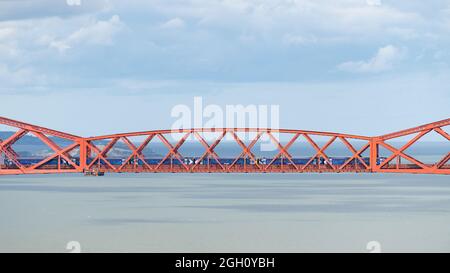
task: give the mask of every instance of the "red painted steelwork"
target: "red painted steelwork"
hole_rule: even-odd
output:
[[[95,169],[99,171],[112,172],[226,172],[268,173],[289,172],[297,173],[308,172],[360,172],[450,174],[450,151],[444,151],[445,156],[430,163],[424,163],[414,156],[406,153],[407,149],[421,141],[425,135],[433,132],[441,136],[445,141],[450,141],[450,136],[443,128],[450,125],[450,119],[444,120],[381,136],[373,137],[328,132],[262,128],[206,128],[171,130],[159,130],[116,134],[86,138],[1,117],[0,123],[16,129],[7,139],[0,139],[0,174],[79,173]],[[31,134],[51,151],[40,159],[23,159],[13,146],[27,134]],[[227,134],[240,149],[240,154],[228,162],[219,156],[216,149],[223,142]],[[262,158],[252,150],[264,135],[276,146],[276,154],[263,164]],[[144,149],[150,146],[152,141],[158,141],[169,151],[155,162],[145,157]],[[190,137],[205,150],[200,156],[194,157],[180,153],[180,149],[186,142]],[[330,155],[329,148],[339,141],[349,154],[338,165],[332,162],[338,159]],[[303,159],[301,163],[292,154],[293,147],[300,139],[304,141],[300,146],[313,150],[313,155]],[[113,162],[108,154],[120,143],[131,152],[120,159],[121,163]],[[412,138],[398,149],[387,142],[409,136]],[[239,136],[244,133],[252,133],[255,137],[247,144]],[[218,134],[219,136],[210,144],[201,134]],[[182,134],[182,138],[172,144],[168,139],[171,134]],[[388,157],[380,157],[380,147],[391,153]],[[326,142],[322,145],[314,138],[318,137],[327,138]],[[134,137],[141,137],[144,141],[137,142],[130,141]],[[355,142],[359,143],[361,147],[355,148]],[[287,143],[282,143],[281,138],[287,139]],[[401,160],[408,161],[408,164],[402,164]],[[66,147],[61,147],[59,143],[64,143]],[[278,133],[280,139],[273,135]]]

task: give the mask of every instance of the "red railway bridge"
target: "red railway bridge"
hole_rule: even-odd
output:
[[[159,130],[116,134],[92,137],[82,137],[6,118],[0,116],[0,124],[10,129],[0,136],[0,175],[15,174],[78,173],[97,171],[106,172],[173,172],[196,173],[211,172],[226,173],[230,172],[269,173],[290,172],[294,173],[315,172],[361,172],[396,173],[450,174],[450,136],[445,127],[450,125],[450,118],[440,121],[384,135],[372,137],[339,133],[299,130],[260,128],[206,128],[171,130]],[[271,142],[275,149],[269,153],[258,151],[263,138]],[[432,134],[442,142],[426,142],[426,137]],[[230,145],[234,145],[235,155],[225,155]],[[32,144],[37,143],[46,148],[35,151]],[[151,148],[165,149],[164,153],[159,154]],[[243,141],[242,134],[252,137]],[[188,149],[197,145],[196,149]],[[173,135],[178,135],[175,141]]]

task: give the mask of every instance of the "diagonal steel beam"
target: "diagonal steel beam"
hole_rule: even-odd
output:
[[[2,151],[9,160],[13,161],[13,162],[19,169],[19,170],[23,172],[25,169],[25,168],[17,159],[17,155],[9,149],[8,150],[9,146],[8,148],[1,148],[0,151]]]
[[[388,162],[392,161],[395,157],[401,155],[399,154],[406,155],[402,152],[407,149],[425,135],[429,133],[431,130],[431,129],[420,132],[419,134],[418,134],[399,149],[397,149],[390,145],[389,144],[390,149],[389,147],[390,151],[392,147],[392,149],[394,149],[393,154],[390,156],[378,166],[381,168],[387,164]],[[387,148],[384,144],[388,145],[386,142],[383,141],[379,143]],[[424,166],[422,163],[421,166]]]
[[[360,155],[360,154],[364,152],[370,147],[370,143],[368,143],[365,145],[357,151],[341,166],[340,166],[339,170],[345,169],[343,168],[350,163],[355,157]],[[370,165],[369,167],[364,161],[364,166],[368,169],[370,169]]]
[[[21,170],[25,168],[24,167],[17,159],[19,156],[14,150],[11,146],[21,138],[28,133],[28,131],[23,129],[20,129],[8,138],[4,140],[0,140],[0,151],[3,151],[6,156],[11,160],[12,160],[15,165]]]
[[[118,142],[119,138],[113,138],[115,139],[111,139],[103,149],[99,152],[96,151],[96,156],[88,166],[88,169],[92,167],[95,163],[100,162],[99,160],[102,159],[109,162],[106,158],[107,157],[107,153],[112,149],[117,142]],[[100,149],[92,143],[88,143],[91,144],[87,146],[91,147],[93,146],[98,150]],[[113,165],[111,164],[107,164],[111,166]]]
[[[252,152],[251,151],[252,147],[254,146],[261,136],[263,132],[258,132],[257,136],[256,136],[249,145],[250,146],[246,146],[233,130],[232,135],[236,142],[240,145],[243,150],[241,153],[233,162],[228,168],[228,170],[232,168],[231,167],[235,165],[237,161],[245,155],[249,156],[255,163],[256,166],[260,169],[262,169],[260,165],[258,164],[256,159]]]
[[[160,167],[168,157],[173,155],[182,165],[186,170],[189,170],[189,168],[183,161],[178,151],[179,147],[184,143],[191,133],[192,132],[188,132],[177,142],[175,146],[174,146],[161,134],[157,134],[157,136],[166,146],[169,150],[169,151],[156,167],[155,170],[160,168]]]
[[[445,138],[450,141],[450,135],[441,128],[435,128],[434,131],[435,131],[441,135]]]
[[[149,142],[153,139],[154,135],[149,135],[143,143],[141,143],[139,147],[137,147],[126,137],[121,137],[124,141],[132,151],[132,152],[125,162],[117,169],[120,170],[135,156],[142,160],[143,161],[143,165],[150,169],[148,170],[153,170],[153,169],[145,160],[145,159],[141,153],[143,149],[147,146]]]
[[[91,142],[86,142],[86,147],[94,151],[97,155],[95,159],[89,164],[88,169],[92,167],[94,162],[95,163],[98,159],[99,164],[102,159],[109,167],[115,171],[117,171],[117,168],[110,163],[103,155],[99,148],[94,144]]]
[[[277,146],[279,151],[277,154],[271,161],[264,169],[266,171],[275,161],[277,159],[283,155],[288,159],[298,172],[299,169],[297,165],[293,162],[291,154],[288,151],[289,147],[294,143],[297,138],[298,138],[299,134],[294,135],[294,136],[291,140],[286,146],[282,146],[280,142],[272,135],[270,131],[269,130],[268,134],[270,138]]]
[[[313,147],[317,152],[316,153],[302,168],[302,170],[305,170],[306,167],[311,164],[312,161],[319,156],[322,156],[329,165],[330,166],[335,170],[337,168],[333,165],[332,165],[328,157],[324,152],[337,138],[337,136],[334,136],[321,148],[314,142],[308,134],[303,134],[306,139]]]
[[[217,138],[211,146],[208,145],[208,144],[203,137],[202,138],[198,132],[194,132],[194,136],[198,139],[205,148],[206,150],[203,154],[198,160],[192,168],[192,170],[197,167],[202,160],[208,155],[213,156],[216,161],[223,170],[226,168],[222,165],[218,156],[214,149],[221,141],[223,139],[227,132],[223,131],[221,135]]]
[[[402,152],[399,152],[399,150],[392,146],[384,142],[380,142],[379,144],[386,148],[395,154],[397,154],[390,160],[391,162],[394,157],[402,157],[412,162],[417,165],[423,169],[431,169],[423,163],[412,157]],[[379,165],[379,169],[380,169],[388,162],[387,158],[384,162],[383,160],[383,164]]]
[[[33,170],[36,169],[45,164],[56,157],[61,156],[63,155],[61,154],[67,153],[76,148],[76,147],[80,145],[77,143],[73,143],[65,148],[60,150],[53,154],[49,156],[32,166],[27,169],[29,169]],[[80,168],[79,167],[79,166],[71,164],[76,169]],[[67,162],[70,164],[70,161]]]
[[[0,149],[5,148],[3,147],[7,148],[14,144],[16,141],[28,133],[28,131],[23,129],[20,129],[8,138],[2,141],[0,139]]]
[[[78,167],[80,166],[76,165],[68,155],[64,153],[60,153],[60,151],[63,149],[60,147],[54,142],[45,135],[43,133],[39,132],[32,131],[32,133],[36,136],[53,150],[55,153],[56,154],[62,157],[71,165],[76,169],[80,168]]]
[[[447,154],[447,155],[443,157],[440,161],[433,165],[433,168],[437,169],[442,168],[442,166],[446,164],[450,159],[450,152],[448,153]]]
[[[343,137],[339,137],[339,138],[347,147],[352,153],[353,154],[351,158],[344,163],[339,169],[341,170],[347,165],[355,158],[356,158],[364,165],[366,169],[368,169],[370,168],[364,161],[360,156],[360,154],[364,152],[370,145],[370,143],[368,143],[362,148],[365,148],[360,151],[356,151],[356,150],[351,144],[348,140]]]

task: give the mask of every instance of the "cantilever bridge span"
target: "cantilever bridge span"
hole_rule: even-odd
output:
[[[409,129],[374,137],[327,132],[262,128],[211,128],[168,130],[159,130],[90,137],[82,137],[6,118],[0,116],[0,124],[10,129],[0,135],[0,174],[80,173],[92,171],[113,172],[223,172],[271,173],[286,172],[300,173],[307,172],[356,172],[450,174],[450,137],[447,126],[450,126],[450,118]],[[266,145],[269,141],[274,149],[262,149],[264,139]],[[434,134],[433,142],[427,142],[425,137]]]

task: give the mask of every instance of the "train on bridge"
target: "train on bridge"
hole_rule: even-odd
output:
[[[281,158],[272,158],[262,157],[255,160],[247,158],[219,158],[218,160],[210,158],[188,157],[184,157],[181,161],[177,159],[166,159],[161,163],[164,165],[182,165],[183,163],[186,165],[218,165],[219,163],[223,165],[229,165],[233,164],[240,165],[253,165],[257,164],[262,165],[283,165],[289,165],[293,164],[298,165],[305,165],[309,163],[316,165],[321,165],[328,164],[325,158],[314,158],[310,157],[285,159]],[[131,159],[128,163],[126,158],[109,158],[105,160],[99,160],[98,163],[105,166],[107,160],[111,165],[120,166],[124,164],[143,166],[144,162],[150,165],[159,165],[164,158],[154,158],[136,159],[138,160]],[[362,165],[362,163],[355,159],[350,157],[328,157],[329,164],[338,166],[345,164],[348,160],[351,165],[359,164]],[[45,160],[45,158],[33,157],[35,158],[18,158],[17,162],[26,167],[32,166]],[[57,166],[58,164],[62,166],[70,166],[67,160],[61,158],[58,163],[58,158],[54,158],[45,163],[46,166],[53,167]],[[4,168],[15,168],[19,167],[13,161],[6,158],[3,164]],[[70,158],[75,164],[79,164],[81,158],[77,157]],[[367,165],[370,164],[370,157],[363,157],[362,159]],[[376,162],[379,164],[387,157],[379,157]],[[87,158],[87,164],[90,164],[96,159],[92,158]]]
[[[370,157],[362,157],[358,159],[350,157],[314,157],[292,158],[276,158],[264,157],[252,159],[250,158],[209,158],[191,157],[175,158],[172,157],[168,158],[145,158],[141,159],[113,158],[101,159],[91,158],[87,158],[86,163],[89,167],[82,171],[88,175],[98,174],[102,175],[107,172],[215,172],[371,172],[367,167],[370,166]],[[73,166],[66,160],[62,158],[47,160],[44,158],[18,158],[16,162],[6,159],[0,169],[19,170],[19,165],[23,168],[32,168],[39,165],[39,170],[44,172],[54,170],[68,171],[73,170]],[[80,164],[80,157],[73,157],[69,160],[75,164]],[[376,163],[380,164],[388,158],[385,157],[378,157]],[[386,168],[394,169],[398,166],[394,164],[386,164]],[[402,166],[412,169],[418,169],[418,167],[405,164]],[[47,161],[40,165],[43,161]]]

